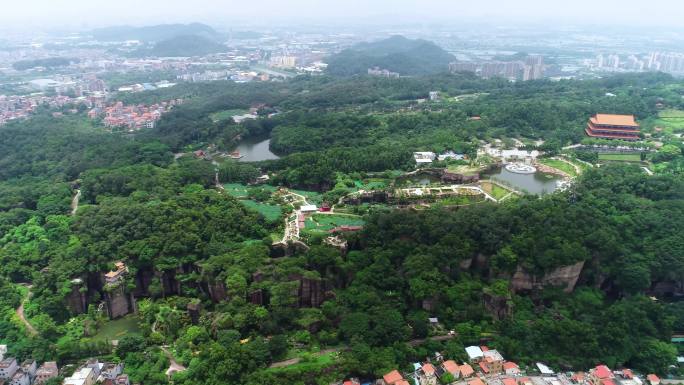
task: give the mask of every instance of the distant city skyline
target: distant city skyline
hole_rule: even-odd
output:
[[[588,24],[618,26],[681,26],[681,16],[684,12],[684,3],[679,0],[654,0],[647,2],[632,0],[576,0],[572,2],[556,2],[545,0],[482,0],[476,1],[444,0],[253,0],[248,2],[231,0],[121,0],[115,1],[93,0],[25,0],[4,2],[0,15],[0,26],[6,29],[19,28],[60,28],[83,29],[123,24],[140,25],[171,23],[205,22],[219,27],[230,28],[229,24],[252,25],[287,24],[300,25],[328,23],[341,24],[382,25],[390,23],[426,23],[457,24],[478,21],[506,25],[533,23],[560,24]]]

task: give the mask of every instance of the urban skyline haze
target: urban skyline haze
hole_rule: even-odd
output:
[[[459,0],[377,0],[371,1],[355,0],[335,1],[313,0],[253,0],[248,2],[232,0],[121,0],[115,1],[93,0],[33,0],[13,1],[5,3],[0,18],[0,25],[8,29],[45,27],[56,28],[82,29],[114,25],[144,25],[148,24],[202,22],[220,26],[226,23],[240,25],[297,24],[301,25],[323,23],[344,24],[436,23],[453,24],[472,22],[483,22],[507,24],[539,23],[554,24],[578,24],[622,26],[681,26],[681,16],[684,12],[684,2],[677,0],[654,0],[647,2],[632,0],[577,0],[570,2],[539,0],[522,0],[515,2],[507,0],[481,0],[476,2]]]

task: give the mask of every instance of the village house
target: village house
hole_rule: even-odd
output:
[[[21,369],[18,369],[14,374],[11,379],[7,384],[10,385],[29,385],[31,384],[31,380],[29,375]]]
[[[16,359],[12,357],[8,357],[0,361],[0,379],[4,379],[6,380],[11,379],[18,369],[19,368]]]
[[[504,385],[518,385],[515,379],[508,377],[504,377],[506,378],[502,378],[501,381],[503,384]]]
[[[408,381],[405,380],[401,374],[401,373],[396,370],[394,370],[382,376],[384,377],[379,382],[380,385],[409,385]]]
[[[475,373],[474,369],[467,363],[462,364],[464,365],[459,366],[459,368],[460,376],[465,379],[466,378],[472,377]]]
[[[499,373],[503,372],[503,365],[504,361],[503,357],[497,350],[493,349],[489,349],[485,346],[481,347],[481,349],[483,352],[484,360],[480,364],[482,368],[483,362],[490,373]]]
[[[441,367],[443,372],[445,373],[449,373],[454,379],[458,379],[460,377],[460,373],[459,366],[455,361],[451,360],[447,360],[442,363]]]
[[[436,370],[434,366],[430,363],[423,364],[419,373],[419,385],[436,385],[437,381]]]
[[[56,362],[45,362],[37,369],[34,384],[37,385],[41,385],[46,382],[50,379],[58,376],[58,367]]]
[[[647,376],[647,380],[650,385],[660,385],[660,380],[658,376],[654,374],[648,374]]]
[[[467,354],[470,362],[477,363],[481,361],[484,357],[484,356],[483,352],[479,346],[469,346],[465,348]]]
[[[415,162],[419,165],[422,164],[428,164],[433,162],[437,155],[433,152],[415,152],[413,153]]]
[[[485,385],[485,384],[480,378],[476,378],[467,382],[468,385]]]
[[[518,366],[515,362],[512,362],[508,361],[510,362],[505,362],[503,365],[503,369],[506,375],[518,375],[520,374],[520,370]]]
[[[64,379],[63,385],[93,385],[98,377],[92,367],[83,367],[75,372],[73,375]]]
[[[123,262],[115,262],[116,270],[111,271],[105,274],[105,282],[110,285],[115,284],[119,282],[123,276],[128,270],[126,266]]]
[[[590,371],[589,382],[593,385],[615,385],[614,381],[613,383],[614,376],[611,370],[605,365],[599,365]]]

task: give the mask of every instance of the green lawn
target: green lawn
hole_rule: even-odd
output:
[[[508,195],[512,191],[490,182],[486,181],[481,183],[482,189],[493,197],[498,200]]]
[[[232,196],[236,198],[243,198],[247,197],[248,193],[247,186],[243,185],[244,184],[232,183],[228,183],[230,184],[225,184],[223,185],[226,192]]]
[[[243,115],[249,112],[248,110],[238,109],[232,109],[230,110],[225,110],[214,113],[209,116],[211,117],[212,121],[217,122],[225,120],[232,118],[232,116],[237,115]]]
[[[653,121],[654,128],[657,127],[662,128],[664,132],[672,134],[670,133],[684,132],[684,111],[680,110],[672,109],[667,110],[663,110],[658,114],[658,118]]]
[[[319,205],[323,203],[322,200],[322,196],[320,193],[316,192],[300,190],[296,190],[290,189],[291,192],[304,196],[310,204],[315,204]]]
[[[353,215],[319,214],[313,214],[312,216],[307,218],[305,222],[305,230],[313,232],[327,232],[333,229],[333,228],[345,225],[348,226],[362,226],[366,223],[358,216]]]
[[[555,159],[538,159],[539,162],[545,165],[555,168],[564,172],[573,177],[577,176],[577,172],[573,166],[563,161]]]
[[[610,153],[600,154],[598,156],[600,161],[610,161],[631,162],[641,162],[641,157],[639,153],[620,154]]]
[[[356,189],[371,190],[384,189],[388,185],[384,179],[376,178],[371,178],[363,181],[358,180],[354,181]]]
[[[140,334],[140,328],[139,328],[137,316],[131,315],[119,319],[108,321],[101,327],[93,338],[95,340],[117,340],[127,335],[135,335]]]
[[[240,200],[244,205],[259,212],[261,214],[270,222],[274,222],[280,219],[282,215],[282,208],[277,205],[271,205],[251,200]]]
[[[313,372],[332,365],[335,363],[339,355],[337,352],[332,352],[319,355],[318,354],[302,355],[302,360],[294,365],[276,368],[269,368],[268,371],[273,372],[284,372],[293,371],[298,373],[303,372]]]

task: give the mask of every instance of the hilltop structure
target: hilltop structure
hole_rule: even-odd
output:
[[[603,139],[617,139],[631,141],[639,140],[639,130],[640,128],[633,115],[597,114],[590,118],[587,127],[585,131],[588,136]]]

